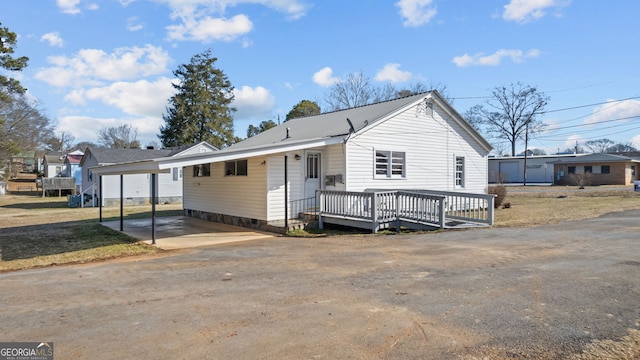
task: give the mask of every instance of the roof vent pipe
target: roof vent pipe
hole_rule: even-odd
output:
[[[289,135],[290,129],[288,126],[286,129],[286,139],[290,138],[290,133]]]

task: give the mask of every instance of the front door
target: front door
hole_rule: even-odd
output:
[[[316,195],[316,191],[321,189],[321,152],[306,152],[305,177],[305,198],[314,198]]]

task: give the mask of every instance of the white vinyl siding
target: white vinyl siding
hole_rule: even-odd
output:
[[[269,156],[267,162],[268,174],[269,174],[267,183],[268,193],[268,208],[267,219],[268,221],[284,219],[284,159],[285,153]],[[304,187],[303,189],[304,177],[303,169],[304,161],[304,156],[299,160],[295,160],[295,154],[291,153],[288,156],[288,171],[287,175],[288,181],[288,202],[304,199]]]
[[[211,163],[211,177],[194,177],[191,171],[186,171],[183,181],[185,182],[183,199],[184,209],[194,210],[262,220],[266,220],[267,194],[266,179],[267,169],[265,157],[248,158],[248,176],[224,176],[224,162]]]
[[[346,181],[348,191],[361,191],[372,188],[385,189],[429,189],[447,191],[455,191],[454,166],[452,159],[456,156],[465,156],[465,192],[486,193],[487,183],[487,153],[467,132],[436,104],[433,105],[433,115],[417,114],[415,107],[411,108],[352,137],[346,144],[347,163],[346,167],[348,175]],[[375,156],[371,155],[379,148],[387,150],[398,150],[405,153],[405,177],[391,180],[376,177],[374,173]],[[394,149],[392,144],[400,144],[402,149]]]
[[[346,187],[345,182],[346,178],[345,159],[346,155],[344,149],[344,144],[337,144],[326,147],[323,151],[323,164],[325,176],[336,176],[342,181],[336,181],[334,185],[329,186],[323,185],[326,190],[345,190]]]

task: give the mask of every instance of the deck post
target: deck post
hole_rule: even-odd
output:
[[[371,192],[370,194],[371,200],[371,227],[372,233],[376,233],[377,231],[378,226],[377,221],[377,210],[378,206],[377,201],[377,197],[375,192]]]
[[[494,224],[494,212],[495,196],[494,196],[487,201],[488,211],[488,219],[492,227]]]
[[[324,193],[320,190],[319,193],[319,200],[318,219],[318,225],[319,229],[323,230],[323,224],[322,213],[324,209],[324,205],[325,197]]]
[[[445,203],[444,199],[441,199],[438,201],[439,205],[439,217],[440,229],[444,229],[445,227]]]

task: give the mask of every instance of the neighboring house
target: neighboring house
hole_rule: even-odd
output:
[[[87,148],[79,164],[81,172],[82,193],[97,198],[99,193],[99,177],[93,175],[92,168],[119,163],[139,161],[183,155],[207,153],[217,151],[215,147],[205,142],[194,145],[160,150],[152,149],[127,149],[99,148],[91,147]],[[162,203],[178,203],[182,201],[183,191],[183,172],[181,167],[170,168],[168,173],[160,174],[157,181],[157,202]],[[123,177],[124,188],[123,195],[125,204],[132,205],[149,203],[151,195],[151,187],[148,174],[130,174]],[[119,204],[120,200],[120,176],[104,176],[102,178],[103,206]]]
[[[285,207],[290,215],[296,202],[316,197],[316,190],[336,190],[360,192],[370,189],[423,189],[486,194],[488,177],[487,160],[491,147],[437,92],[433,91],[385,102],[291,120],[222,150],[202,155],[190,155],[123,164],[93,170],[95,174],[140,173],[155,173],[176,167],[184,168],[184,188],[183,205],[186,215],[260,229],[267,229],[267,223],[285,219]]]
[[[35,149],[30,151],[24,151],[18,154],[11,157],[10,166],[12,173],[27,172],[32,172],[36,170]]]
[[[75,151],[67,154],[65,157],[62,170],[62,176],[67,177],[74,177],[77,189],[81,190],[82,176],[82,170],[80,166],[81,161],[84,153],[79,150]]]
[[[519,156],[489,157],[488,161],[489,179],[489,183],[520,184],[525,182],[524,176],[525,160],[525,156]],[[526,184],[553,184],[555,175],[553,162],[566,158],[573,158],[585,154],[559,154],[557,155],[534,155],[526,157],[526,166],[527,170],[526,179]]]
[[[635,180],[640,180],[640,175],[638,169],[640,165],[640,158],[608,154],[588,154],[573,158],[564,158],[553,162],[555,178],[555,184],[562,185],[575,185],[574,174],[578,174],[591,173],[588,185],[633,185]]]
[[[44,169],[44,178],[51,178],[61,176],[64,163],[64,157],[60,155],[51,154],[53,155],[44,155],[43,165]]]

